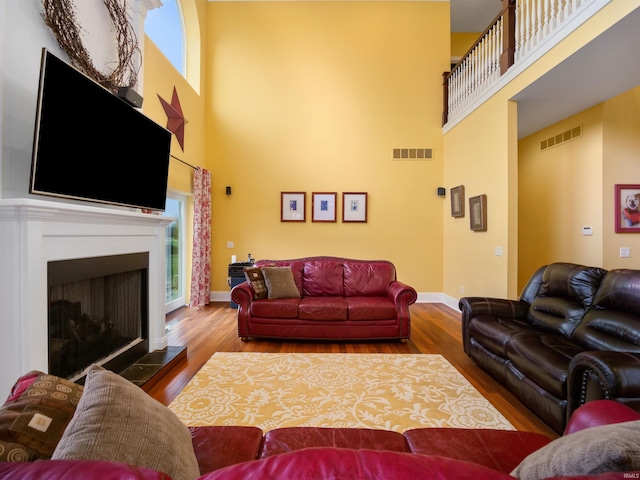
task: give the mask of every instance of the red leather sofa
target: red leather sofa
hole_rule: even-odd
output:
[[[298,427],[273,430],[263,435],[261,430],[251,427],[206,426],[191,428],[193,446],[200,469],[201,480],[291,479],[334,479],[338,478],[379,480],[436,479],[510,479],[509,473],[530,454],[554,447],[553,441],[542,434],[512,431],[430,428],[410,430],[403,434],[382,430]],[[122,463],[87,460],[44,460],[33,462],[0,462],[0,479],[30,479],[91,480],[168,479],[167,474]],[[564,439],[555,439],[556,443],[591,429],[609,425],[636,425],[640,420],[640,414],[617,402],[606,400],[591,402],[578,409],[568,424]],[[624,472],[605,472],[597,475],[571,475],[540,478],[587,479],[607,479],[640,478],[640,469]]]
[[[261,260],[254,263],[256,268],[273,267],[290,268],[299,297],[257,299],[256,291],[248,281],[235,286],[231,292],[232,301],[238,305],[238,335],[244,340],[255,337],[287,339],[330,340],[356,340],[397,339],[407,341],[410,337],[410,317],[409,306],[418,299],[415,289],[397,280],[395,267],[391,262],[382,260],[355,260],[343,258],[320,256],[286,260]]]
[[[640,411],[640,270],[622,269],[611,270],[568,263],[554,263],[540,268],[533,274],[517,300],[477,297],[461,298],[463,347],[465,351],[476,363],[509,388],[519,400],[557,432],[561,433],[573,411],[585,402],[600,399],[614,399]]]

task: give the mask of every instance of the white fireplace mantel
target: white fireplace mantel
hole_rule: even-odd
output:
[[[6,396],[17,377],[31,370],[48,371],[47,298],[47,263],[51,261],[145,252],[149,253],[149,350],[164,348],[167,344],[165,329],[165,229],[172,219],[167,217],[105,207],[97,207],[31,199],[0,199],[0,326],[0,396]]]

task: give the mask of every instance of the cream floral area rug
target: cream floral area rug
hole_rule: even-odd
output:
[[[445,427],[515,429],[442,355],[431,354],[248,353],[215,353],[169,406],[187,426],[215,425],[257,426],[265,432],[278,427],[307,426],[387,429],[399,432],[419,427]]]

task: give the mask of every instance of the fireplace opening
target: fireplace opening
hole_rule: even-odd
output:
[[[83,377],[87,368],[95,362],[111,370],[121,371],[148,353],[148,252],[121,255],[54,261],[48,263],[48,347],[49,373],[75,381]]]

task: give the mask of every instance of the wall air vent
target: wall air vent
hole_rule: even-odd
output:
[[[540,146],[541,151],[543,151],[575,139],[582,136],[582,125],[578,125],[578,126],[560,133],[541,141]]]
[[[429,159],[433,158],[432,155],[432,149],[420,148],[394,148],[393,151],[393,159],[402,160],[414,160]]]

